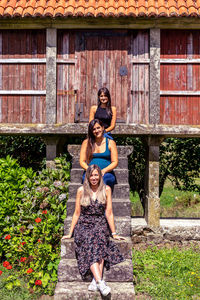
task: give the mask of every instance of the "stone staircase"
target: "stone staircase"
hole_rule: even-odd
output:
[[[132,257],[132,244],[130,236],[131,232],[131,206],[129,198],[128,169],[128,160],[127,156],[132,152],[132,146],[118,146],[119,160],[119,164],[115,171],[118,183],[115,185],[113,195],[113,208],[115,220],[116,230],[118,234],[124,236],[126,240],[115,241],[125,258],[125,261],[121,263],[111,267],[109,271],[104,270],[104,278],[105,280],[111,288],[111,295],[102,298],[99,292],[87,292],[88,282],[83,282],[79,273],[75,257],[74,244],[73,239],[65,240],[61,242],[61,260],[58,269],[58,282],[55,290],[54,299],[57,300],[65,300],[69,299],[76,300],[96,299],[129,300],[133,300],[134,298],[133,276]],[[79,162],[80,146],[76,145],[69,145],[68,150],[72,157],[71,181],[69,185],[69,198],[67,202],[67,217],[65,220],[64,229],[64,233],[68,234],[75,205],[75,200],[77,189],[80,185],[83,171],[80,167]],[[89,282],[92,278],[88,278]]]

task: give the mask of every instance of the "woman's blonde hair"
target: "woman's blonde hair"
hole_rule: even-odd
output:
[[[97,198],[99,203],[104,204],[106,203],[106,186],[103,181],[103,176],[102,178],[101,170],[98,165],[92,165],[90,166],[89,166],[86,172],[83,187],[83,193],[81,199],[81,204],[82,206],[86,206],[90,205],[92,196],[92,191],[91,187],[90,180],[89,181],[91,175],[94,170],[97,170],[99,175],[99,185],[97,191]]]

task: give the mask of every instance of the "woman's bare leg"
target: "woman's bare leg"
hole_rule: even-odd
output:
[[[103,269],[104,263],[104,259],[102,259],[99,263],[101,275],[101,280],[103,277]]]
[[[102,274],[100,266],[100,265],[98,262],[93,264],[90,266],[91,273],[92,272],[96,282],[100,281],[101,279]]]

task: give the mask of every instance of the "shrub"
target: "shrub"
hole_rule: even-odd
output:
[[[12,156],[13,158],[17,159],[21,166],[27,167],[31,167],[35,169],[41,168],[41,162],[45,156],[46,152],[46,147],[44,143],[40,137],[31,136],[0,136],[0,157],[5,157],[8,155]]]
[[[57,158],[55,161],[58,169],[44,169],[37,174],[31,169],[20,168],[17,161],[8,157],[0,162],[6,166],[9,164],[14,166],[16,175],[16,181],[14,177],[12,168],[4,167],[7,171],[1,176],[0,187],[1,195],[3,195],[3,187],[9,191],[4,199],[4,204],[3,217],[1,217],[1,226],[0,253],[2,262],[7,261],[20,276],[26,277],[28,286],[32,291],[40,293],[52,294],[54,290],[57,279],[57,268],[60,257],[60,241],[63,234],[63,226],[66,215],[66,200],[68,196],[68,187],[70,164],[65,158]],[[17,278],[13,275],[12,279],[9,283],[9,287],[15,286]],[[9,177],[9,169],[11,174]]]

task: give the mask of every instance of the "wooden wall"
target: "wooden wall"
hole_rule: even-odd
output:
[[[56,86],[53,90],[57,89],[54,101],[56,111],[54,120],[61,124],[88,121],[90,107],[97,103],[97,90],[104,86],[110,90],[112,102],[117,108],[117,122],[129,124],[150,124],[150,110],[154,104],[150,99],[150,90],[152,93],[152,83],[150,83],[150,61],[152,64],[152,55],[150,55],[150,35],[148,30],[57,30],[57,38],[55,33],[55,71],[52,72]],[[46,70],[52,67],[47,64],[46,53],[48,47],[46,30],[0,30],[0,123],[47,123],[46,96]],[[172,125],[200,125],[200,30],[161,30],[160,57],[160,107],[156,104],[160,111],[160,123]],[[159,101],[159,82],[158,84],[156,99]],[[154,63],[159,66],[159,55]],[[51,94],[48,94],[48,99],[51,99]]]
[[[9,30],[3,31],[0,31],[0,122],[5,123],[45,123],[45,92],[46,78],[45,64],[40,62],[45,58],[46,48],[46,42],[45,31],[41,30],[37,31],[31,30]]]
[[[196,125],[200,124],[200,30],[161,30],[161,56],[160,79],[160,87],[161,91],[160,104],[160,122],[164,124]]]

